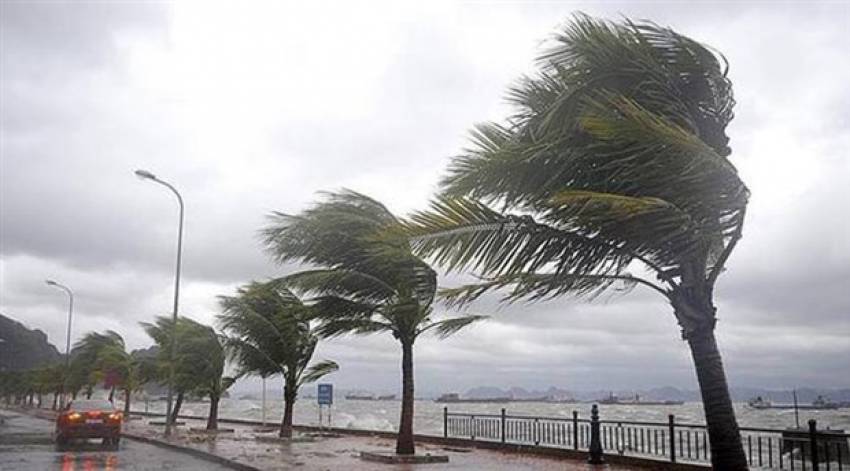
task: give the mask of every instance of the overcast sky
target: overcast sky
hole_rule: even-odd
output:
[[[425,207],[447,163],[467,142],[467,132],[475,122],[505,117],[504,91],[519,75],[531,72],[542,42],[576,10],[608,18],[651,19],[719,49],[728,58],[737,101],[736,117],[729,129],[734,162],[753,193],[744,235],[717,287],[718,337],[732,385],[850,387],[850,221],[850,2],[418,2],[76,2],[3,2],[0,170],[0,312],[44,332],[63,349],[67,297],[43,282],[48,277],[69,285],[76,292],[74,339],[91,330],[115,329],[133,349],[151,344],[137,323],[171,312],[177,205],[165,188],[134,178],[133,169],[144,168],[173,183],[186,199],[186,219],[181,314],[210,323],[218,311],[216,297],[252,279],[264,279],[294,269],[272,265],[261,249],[256,235],[270,211],[299,212],[319,191],[347,187],[372,195],[400,214]],[[657,294],[639,288],[628,296],[591,304],[563,300],[498,309],[492,298],[471,307],[494,318],[444,342],[423,338],[416,347],[417,386],[421,392],[460,390],[477,385],[574,388],[640,388],[662,385],[696,388],[692,363],[669,306]],[[395,391],[399,382],[400,349],[389,335],[326,341],[317,356],[337,360],[342,368],[332,379],[338,386]]]

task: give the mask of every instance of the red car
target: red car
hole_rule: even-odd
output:
[[[73,440],[99,438],[103,439],[103,445],[111,446],[117,448],[120,441],[120,435],[123,418],[122,412],[118,411],[111,402],[104,400],[74,400],[60,413],[56,420],[55,438],[57,446],[61,448],[66,446]]]

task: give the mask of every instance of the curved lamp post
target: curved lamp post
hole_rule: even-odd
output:
[[[65,374],[63,375],[62,394],[62,402],[61,406],[64,407],[65,403],[65,397],[67,389],[67,380],[70,373],[70,350],[71,332],[73,308],[74,298],[72,290],[66,286],[55,281],[49,279],[45,281],[47,285],[56,287],[65,291],[69,297],[69,304],[66,339],[65,360]]]
[[[168,188],[177,198],[179,205],[179,218],[176,265],[175,284],[173,306],[173,310],[169,354],[169,376],[167,390],[167,401],[165,435],[171,436],[173,394],[175,345],[178,310],[180,279],[182,247],[182,240],[184,213],[184,206],[182,198],[178,191],[169,183],[159,179],[155,175],[148,171],[144,170],[136,170],[135,173],[139,178],[152,181]]]

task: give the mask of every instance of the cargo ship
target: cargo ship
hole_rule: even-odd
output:
[[[608,398],[603,398],[598,401],[599,404],[610,405],[638,405],[657,406],[662,405],[666,406],[673,405],[680,405],[684,404],[684,401],[673,400],[655,401],[651,401],[642,400],[639,395],[635,394],[634,399],[621,399],[619,398],[611,392]]]

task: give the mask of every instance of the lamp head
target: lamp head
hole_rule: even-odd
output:
[[[144,170],[139,169],[134,172],[139,178],[144,179],[155,180],[156,176],[150,172],[145,170]]]
[[[49,280],[45,280],[47,285],[56,286],[57,284],[57,282],[47,279]]]

